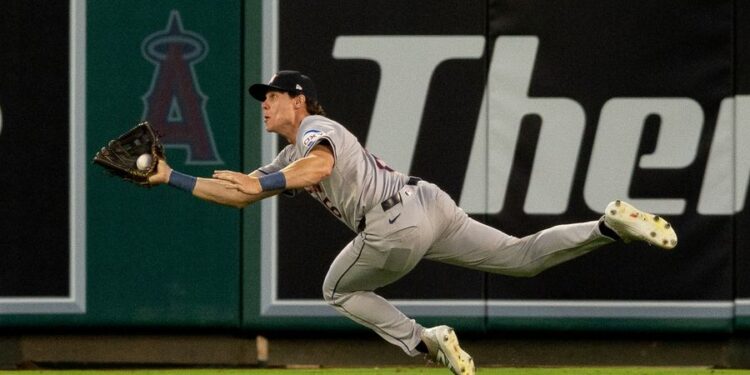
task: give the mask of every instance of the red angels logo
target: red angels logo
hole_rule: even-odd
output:
[[[201,92],[193,66],[204,58],[208,51],[208,45],[202,36],[193,32],[184,30],[179,12],[172,10],[166,28],[150,35],[143,40],[141,47],[143,57],[155,65],[155,70],[149,91],[143,96],[144,106],[143,118],[147,120],[162,134],[165,147],[184,149],[187,155],[185,164],[223,164],[216,147],[205,108],[207,97]]]

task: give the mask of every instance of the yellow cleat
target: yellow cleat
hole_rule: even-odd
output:
[[[633,206],[623,201],[617,200],[610,203],[607,207],[605,211],[604,223],[615,232],[627,243],[633,240],[640,240],[664,249],[672,249],[678,244],[677,236],[671,224],[661,217],[656,215],[639,210]]]
[[[456,334],[452,328],[444,325],[425,329],[422,335],[422,340],[428,348],[430,357],[437,362],[448,367],[455,375],[475,375],[475,368],[472,357],[460,348]]]

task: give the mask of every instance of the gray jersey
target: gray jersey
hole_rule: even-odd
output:
[[[323,116],[314,115],[307,117],[302,121],[294,144],[287,145],[277,156],[272,163],[259,169],[264,173],[270,173],[280,170],[300,158],[307,156],[314,146],[322,142],[327,142],[333,150],[335,162],[331,175],[316,185],[304,189],[319,201],[335,216],[353,230],[357,230],[359,222],[366,212],[398,192],[408,179],[404,174],[394,171],[383,162],[363,148],[356,137],[342,125]]]

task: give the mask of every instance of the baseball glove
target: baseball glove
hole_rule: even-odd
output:
[[[106,171],[127,181],[132,182],[142,187],[150,187],[148,177],[156,173],[156,168],[159,158],[165,158],[163,146],[159,139],[159,135],[148,122],[141,122],[129,131],[110,141],[96,153],[92,162],[104,167]],[[145,153],[151,157],[144,156],[139,167],[137,160]]]

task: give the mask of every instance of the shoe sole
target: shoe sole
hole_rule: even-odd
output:
[[[677,244],[677,236],[670,223],[658,215],[654,215],[640,210],[625,202],[619,200],[609,203],[606,209],[607,222],[620,236],[624,232],[625,236],[632,236],[628,238],[622,237],[627,242],[631,239],[641,240],[661,248],[669,250],[673,249]]]
[[[462,350],[459,344],[456,334],[452,328],[448,328],[443,332],[441,332],[438,338],[438,343],[440,350],[438,356],[442,355],[446,357],[444,362],[448,364],[449,369],[456,375],[475,375],[475,368],[472,357]]]

